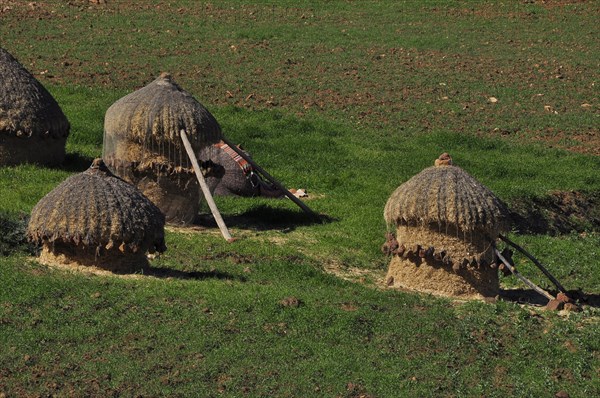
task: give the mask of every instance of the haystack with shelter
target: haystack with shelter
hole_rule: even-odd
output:
[[[52,96],[32,74],[10,54],[4,49],[0,47],[0,165],[15,165],[23,163],[35,163],[43,165],[54,165],[62,163],[65,157],[65,145],[70,129],[70,124],[56,101]]]
[[[427,168],[398,187],[386,202],[384,217],[389,227],[395,229],[395,239],[391,233],[385,246],[392,256],[387,276],[388,285],[440,295],[463,298],[495,297],[499,291],[498,271],[494,252],[496,239],[508,226],[508,211],[505,205],[488,189],[462,169],[452,164],[452,158],[447,154],[442,154],[433,167]]]
[[[69,265],[92,266],[120,273],[137,271],[148,265],[147,254],[166,250],[164,239],[164,217],[157,207],[132,185],[113,175],[107,168],[101,159],[96,159],[88,170],[70,177],[41,199],[33,209],[27,231],[30,240],[42,246],[40,262],[51,265]]]
[[[211,113],[189,93],[177,85],[169,74],[163,73],[155,80],[146,86],[116,101],[106,112],[104,127],[103,158],[111,171],[116,175],[135,185],[165,213],[167,223],[182,224],[191,224],[198,212],[203,197],[189,157],[179,134],[183,129],[189,139],[194,153],[198,154],[202,148],[218,142],[222,137],[221,128]],[[218,170],[209,168],[210,163],[205,163],[203,173],[207,175],[218,175]]]

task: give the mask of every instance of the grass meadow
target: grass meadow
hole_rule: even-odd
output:
[[[67,163],[58,169],[27,165],[0,167],[0,397],[374,397],[508,397],[600,396],[600,209],[599,3],[592,1],[407,1],[199,1],[51,0],[31,2],[0,0],[0,46],[11,52],[53,94],[71,123]],[[104,112],[114,101],[151,81],[164,70],[211,111],[230,140],[243,144],[257,162],[288,187],[307,189],[311,209],[326,216],[321,223],[307,218],[291,201],[254,198],[217,198],[217,204],[237,241],[226,244],[213,224],[194,229],[168,228],[166,252],[151,263],[162,275],[108,276],[51,269],[38,264],[21,231],[35,203],[71,174],[85,170],[93,158],[101,155]],[[394,188],[427,166],[442,152],[449,152],[457,163],[515,209],[537,209],[530,218],[550,227],[536,232],[515,228],[508,236],[538,257],[567,288],[585,293],[581,312],[558,313],[514,300],[462,302],[381,287],[389,259],[380,252],[386,230],[382,210]],[[519,270],[546,289],[553,287],[526,258],[514,255]],[[558,206],[551,200],[558,191],[586,199]],[[510,276],[501,280],[502,287],[531,295],[519,281]]]

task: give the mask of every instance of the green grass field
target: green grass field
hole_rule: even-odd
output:
[[[278,2],[111,0],[95,4],[86,0],[25,2],[0,0],[0,46],[9,51],[51,91],[71,123],[66,166],[52,169],[29,165],[0,168],[0,397],[76,396],[171,397],[554,397],[560,390],[572,397],[600,396],[600,211],[597,204],[600,196],[599,5],[593,1],[282,1]],[[156,275],[107,276],[52,269],[37,264],[21,233],[26,217],[38,200],[71,174],[84,170],[93,157],[101,156],[104,112],[114,101],[149,82],[166,70],[215,115],[227,137],[244,145],[256,161],[287,186],[309,190],[308,206],[327,217],[325,222],[313,222],[288,200],[218,198],[217,203],[237,242],[226,244],[215,227],[167,231],[167,252],[152,262]],[[563,314],[509,300],[463,303],[435,297],[380,288],[389,260],[379,251],[387,229],[382,216],[386,200],[396,187],[427,166],[442,152],[450,152],[456,162],[519,212],[541,206],[532,216],[552,225],[539,234],[512,232],[510,237],[536,255],[569,290],[581,290],[586,296],[582,312]],[[544,288],[553,288],[532,264],[515,254],[518,269]],[[584,198],[583,202],[548,204],[558,190]],[[510,276],[501,281],[505,289],[526,289]]]

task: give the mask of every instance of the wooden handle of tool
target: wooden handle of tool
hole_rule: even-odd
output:
[[[223,236],[228,242],[232,242],[233,240],[222,218],[202,173],[195,154],[189,141],[186,132],[182,128],[180,135],[189,158],[191,162],[198,181],[209,206],[213,216]]]
[[[262,168],[255,162],[245,153],[241,150],[234,144],[227,139],[223,137],[222,140],[253,167],[257,171],[275,185],[279,189],[290,199],[308,214],[313,217],[318,218],[318,214],[313,211],[305,204],[288,190],[278,181]]]

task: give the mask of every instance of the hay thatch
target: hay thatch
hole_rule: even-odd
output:
[[[472,232],[476,230],[489,233],[493,238],[497,237],[498,232],[507,228],[508,211],[503,202],[499,199],[488,189],[463,170],[449,163],[427,168],[398,187],[387,201],[384,212],[384,218],[389,225],[430,225],[443,229],[454,227],[463,232]]]
[[[203,147],[218,142],[222,136],[220,125],[206,108],[173,81],[170,75],[163,73],[155,80],[146,86],[120,99],[110,106],[105,115],[103,151],[103,157],[111,170],[115,162],[133,164],[139,170],[159,168],[169,172],[178,172],[182,168],[192,171],[192,167],[180,137],[180,130],[185,130],[192,147],[196,153]]]
[[[220,196],[229,196],[233,195],[244,196],[258,196],[260,193],[258,184],[252,182],[249,175],[246,175],[238,163],[227,153],[222,149],[216,145],[212,145],[201,149],[199,153],[199,158],[203,160],[210,160],[215,164],[222,167],[222,172],[215,177],[211,177],[207,178],[207,183],[211,186],[215,186],[214,194]]]
[[[444,295],[468,298],[495,296],[499,289],[497,270],[493,249],[499,233],[507,228],[508,213],[505,205],[488,189],[463,170],[453,164],[449,155],[443,154],[435,163],[434,167],[427,168],[396,189],[385,206],[384,217],[387,223],[396,227],[396,236],[394,242],[386,242],[386,246],[394,256],[390,263],[387,276],[390,285]]]
[[[86,257],[97,258],[116,256],[125,257],[130,254],[134,257],[143,257],[144,252],[165,251],[164,236],[164,217],[158,208],[140,192],[136,188],[110,173],[101,159],[97,159],[87,171],[70,177],[41,199],[33,209],[27,232],[30,240],[38,244],[43,244],[46,252],[52,253],[56,256],[64,255],[76,261],[80,258],[86,264]]]
[[[168,74],[163,74],[146,86],[116,101],[105,113],[103,155],[107,165],[113,173],[135,185],[159,207],[169,223],[190,224],[198,212],[201,193],[192,166],[180,137],[180,130],[185,130],[194,152],[198,153],[203,148],[219,141],[222,137],[221,128],[215,119],[206,108],[176,84]]]
[[[69,134],[70,126],[68,121],[56,101],[46,89],[10,54],[0,47],[0,165],[12,165],[29,162],[47,165],[54,165],[64,162],[66,140]]]

